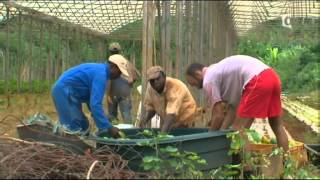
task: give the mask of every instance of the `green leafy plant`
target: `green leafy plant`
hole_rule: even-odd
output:
[[[227,165],[219,168],[210,172],[210,177],[214,179],[231,179],[238,178],[259,179],[263,179],[276,178],[274,177],[269,177],[263,174],[261,170],[262,168],[272,166],[270,159],[275,156],[282,157],[284,158],[284,167],[282,172],[281,177],[285,179],[319,179],[320,175],[320,169],[311,164],[306,165],[301,167],[296,166],[296,162],[295,161],[290,154],[285,154],[282,148],[275,148],[268,154],[248,151],[244,152],[245,143],[244,138],[248,138],[249,142],[254,142],[261,143],[261,135],[257,134],[254,130],[250,130],[246,129],[242,133],[237,131],[233,132],[227,134],[227,137],[231,139],[231,143],[230,148],[229,155],[241,155],[242,160],[240,164],[231,165]],[[248,167],[251,167],[248,175],[245,171],[248,171]]]
[[[203,173],[199,170],[199,166],[206,165],[207,162],[195,153],[186,151],[181,151],[177,148],[172,146],[160,147],[159,145],[159,141],[167,138],[174,137],[165,133],[160,133],[156,134],[152,131],[148,130],[145,130],[140,134],[146,137],[152,138],[152,140],[144,141],[138,144],[144,146],[150,147],[154,149],[156,153],[153,155],[143,157],[141,167],[146,171],[151,173],[152,178],[196,178],[196,179],[203,178]]]

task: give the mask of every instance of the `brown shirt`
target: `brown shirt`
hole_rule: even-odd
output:
[[[185,84],[180,80],[169,77],[167,77],[165,86],[164,91],[160,94],[151,87],[150,83],[148,83],[145,97],[144,101],[144,105],[147,110],[154,110],[160,117],[162,121],[167,114],[175,114],[177,118],[175,122],[172,127],[177,127],[181,125],[187,126],[191,126],[196,119],[197,112],[197,108],[196,103],[190,92]]]

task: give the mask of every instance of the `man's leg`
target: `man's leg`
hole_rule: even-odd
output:
[[[269,123],[277,139],[277,141],[278,147],[282,147],[285,152],[287,152],[289,148],[288,145],[288,139],[287,135],[283,126],[282,119],[278,117],[270,117],[269,119],[268,117]]]
[[[81,109],[81,103],[78,103],[76,99],[75,98],[71,98],[67,90],[62,87],[54,87],[52,91],[52,97],[57,111],[59,116],[59,120],[61,124],[69,130],[72,131],[85,131],[88,129],[89,125],[87,120]]]
[[[71,117],[73,121],[80,129],[81,133],[86,133],[88,131],[89,127],[89,123],[87,118],[84,114],[82,110],[82,103],[78,101],[79,100],[71,96],[69,96],[69,100],[71,101],[71,105],[70,110],[71,108]]]
[[[120,105],[120,110],[124,123],[130,123],[132,122],[131,111],[132,107],[131,103],[131,99],[130,97],[126,97],[124,98],[120,98],[119,107]]]
[[[112,96],[111,98],[111,102],[108,102],[108,106],[109,118],[111,121],[115,119],[117,119],[118,115],[118,101],[117,99],[119,98]]]

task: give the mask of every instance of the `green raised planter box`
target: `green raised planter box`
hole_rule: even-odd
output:
[[[173,130],[169,133],[175,137],[164,139],[159,141],[159,147],[165,147],[169,145],[177,147],[180,150],[188,151],[196,153],[207,161],[207,165],[200,168],[203,171],[209,171],[216,168],[226,164],[230,164],[232,160],[231,156],[228,156],[228,152],[230,147],[230,140],[225,136],[230,130],[222,131],[208,132],[208,129],[204,128],[182,128]],[[128,166],[133,170],[138,171],[142,170],[140,166],[143,157],[156,154],[154,148],[138,145],[142,142],[153,140],[143,137],[137,134],[145,129],[121,129],[126,135],[130,139],[126,140],[106,139],[102,138],[95,139],[97,142],[97,148],[99,148],[106,145],[122,156],[125,159],[129,161]],[[160,129],[147,129],[157,133]],[[107,136],[106,134],[101,136]]]

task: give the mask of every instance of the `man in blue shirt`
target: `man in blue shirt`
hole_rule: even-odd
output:
[[[127,60],[121,56],[117,55],[109,56],[109,63],[85,63],[71,68],[62,74],[55,84],[52,89],[52,95],[55,106],[59,116],[60,123],[68,130],[74,132],[79,132],[83,135],[89,131],[89,125],[88,120],[82,111],[82,103],[86,103],[90,111],[98,129],[98,133],[107,132],[113,137],[119,137],[119,129],[115,127],[114,128],[105,114],[102,103],[106,88],[107,81],[118,78],[122,73],[125,77],[129,75],[127,69]]]

